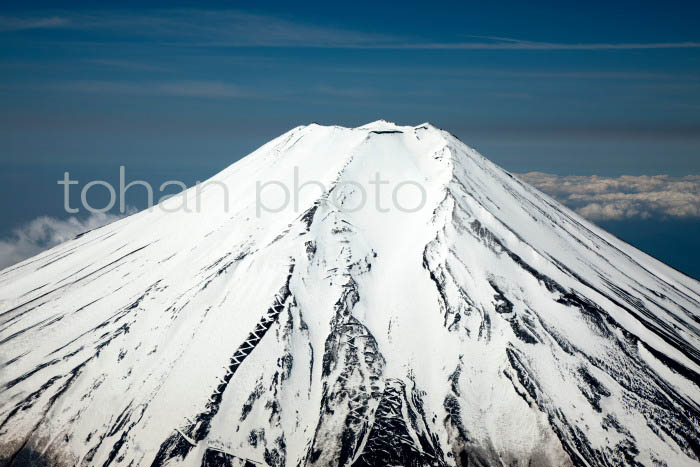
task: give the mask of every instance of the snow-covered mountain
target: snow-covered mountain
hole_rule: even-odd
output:
[[[501,169],[446,132],[427,124],[411,127],[380,121],[357,128],[311,125],[292,129],[215,176],[203,189],[187,191],[188,213],[180,197],[93,231],[0,272],[0,465],[201,466],[269,466],[698,465],[700,446],[700,284],[617,239]],[[384,184],[368,184],[378,173]]]

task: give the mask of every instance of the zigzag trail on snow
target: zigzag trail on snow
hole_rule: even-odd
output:
[[[492,163],[448,133],[427,124],[410,127],[379,121],[358,128],[312,125],[294,128],[216,175],[202,191],[187,190],[188,213],[180,197],[85,234],[0,273],[0,465],[307,466],[602,465],[697,465],[700,454],[700,284],[610,235]],[[303,184],[295,206],[274,183],[264,189],[264,206],[284,207],[277,212],[256,211],[256,182],[278,182],[293,190],[295,171]],[[369,185],[377,173],[388,185]]]

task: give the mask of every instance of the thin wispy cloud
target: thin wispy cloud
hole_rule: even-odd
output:
[[[209,81],[182,81],[178,82],[172,82],[158,83],[153,86],[153,93],[176,96],[193,97],[230,98],[235,98],[248,97],[249,95],[241,90],[237,85],[225,82]]]
[[[265,15],[234,10],[166,9],[134,14],[129,14],[108,10],[87,12],[51,12],[40,15],[24,17],[0,17],[0,32],[54,27],[63,27],[76,30],[109,32],[126,40],[148,38],[155,39],[157,44],[198,47],[255,47],[422,50],[510,50],[533,51],[571,51],[677,49],[700,48],[700,41],[660,42],[619,42],[570,43],[541,41],[495,36],[468,36],[474,40],[462,41],[433,41],[422,38],[373,33],[364,31],[321,26]]]
[[[366,98],[380,95],[379,91],[375,89],[365,88],[345,88],[327,85],[320,85],[315,87],[315,91],[321,94],[338,97],[349,98]]]
[[[366,47],[391,41],[396,38],[380,34],[320,26],[291,21],[271,16],[254,14],[233,10],[170,9],[131,14],[113,11],[71,12],[60,12],[67,20],[61,25],[74,30],[107,32],[113,35],[111,39],[136,40],[147,38],[156,44],[165,46],[216,47],[314,47],[325,48]],[[0,25],[5,18],[0,17]]]
[[[562,80],[621,80],[654,81],[655,86],[659,81],[682,81],[694,84],[700,81],[700,75],[688,73],[673,73],[638,71],[620,70],[568,70],[564,71],[547,69],[534,71],[511,69],[494,69],[428,66],[424,67],[389,66],[377,67],[355,66],[344,66],[336,67],[318,66],[319,71],[342,73],[388,75],[405,73],[426,75],[474,78],[521,78],[537,80],[545,79]]]
[[[15,89],[19,87],[83,93],[132,95],[158,96],[213,98],[242,98],[253,96],[233,83],[218,81],[154,81],[144,82],[116,81],[82,80],[57,83],[30,85],[16,85],[10,86]]]
[[[527,100],[532,99],[532,94],[525,92],[499,92],[493,91],[495,92],[488,92],[487,95],[500,99],[521,100]]]
[[[47,17],[18,17],[0,16],[0,32],[16,31],[36,29],[41,29],[54,28],[66,26],[69,22],[67,18],[55,16]]]
[[[84,62],[108,68],[128,70],[141,71],[168,72],[172,72],[173,69],[149,63],[126,60],[104,59],[89,59]]]
[[[555,198],[580,214],[592,220],[611,220],[664,218],[683,219],[700,219],[700,175],[692,175],[681,177],[672,177],[667,175],[607,177],[593,176],[565,176],[536,172],[518,174],[519,178]]]
[[[500,37],[485,37],[488,41],[442,42],[412,43],[377,46],[381,48],[440,50],[497,50],[566,51],[623,50],[666,49],[700,48],[700,42],[692,41],[675,42],[629,43],[576,43],[542,42]]]

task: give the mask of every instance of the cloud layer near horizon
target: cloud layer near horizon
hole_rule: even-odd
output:
[[[700,219],[700,175],[690,175],[683,177],[672,177],[668,175],[607,177],[595,176],[562,176],[539,172],[515,174],[525,182],[548,194],[583,216],[591,220],[672,219]],[[61,219],[45,216],[39,217],[15,229],[9,237],[0,240],[0,269],[10,266],[75,237],[79,234],[103,226],[124,216],[98,213],[84,219],[75,218]]]
[[[673,177],[666,175],[644,176],[622,176],[614,178],[595,176],[562,176],[538,172],[531,172],[523,174],[517,174],[519,178],[553,197],[586,218],[593,220],[649,219],[653,218],[668,219],[700,219],[700,175],[690,175],[683,177]]]
[[[51,217],[44,216],[37,218],[13,231],[9,238],[0,239],[0,270],[5,268],[37,254],[47,249],[71,239],[79,234],[105,225],[122,217],[116,215],[97,213],[85,219],[78,219],[73,217],[63,220]]]

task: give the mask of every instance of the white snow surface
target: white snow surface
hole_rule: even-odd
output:
[[[605,232],[497,166],[447,132],[426,123],[413,127],[381,121],[354,128],[313,124],[292,129],[214,176],[201,190],[187,190],[188,213],[181,197],[92,231],[0,272],[0,465],[245,465],[245,461],[267,465],[558,465],[697,465],[700,452],[700,284]],[[302,184],[296,202],[285,200],[283,184],[293,196],[295,172]],[[260,322],[269,328],[251,341]],[[259,201],[279,212],[256,209]],[[371,185],[377,174],[388,184]],[[234,354],[244,348],[244,360]]]

